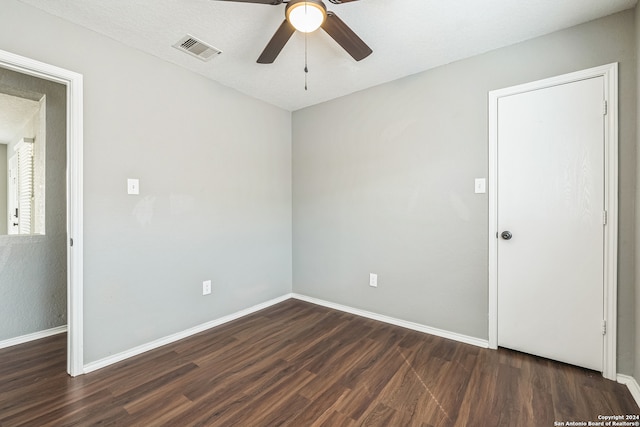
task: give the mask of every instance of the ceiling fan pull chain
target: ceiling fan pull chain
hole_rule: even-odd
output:
[[[308,67],[307,60],[307,33],[304,33],[305,43],[305,65],[304,69],[305,75],[305,91],[307,91],[308,90],[307,85]]]

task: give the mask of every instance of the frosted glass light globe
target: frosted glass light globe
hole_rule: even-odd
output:
[[[317,4],[310,2],[301,2],[294,5],[287,11],[287,18],[296,30],[307,33],[317,30],[322,24],[325,18],[325,11]]]

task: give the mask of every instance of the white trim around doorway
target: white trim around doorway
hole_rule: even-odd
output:
[[[67,371],[73,377],[84,373],[83,350],[83,75],[74,72],[5,51],[0,50],[0,67],[66,85],[67,92],[67,232],[69,240],[67,247],[67,314],[68,334]]]
[[[489,347],[495,349],[498,343],[497,235],[498,231],[497,204],[497,140],[498,99],[506,96],[597,77],[604,77],[606,108],[605,131],[605,198],[604,203],[607,214],[607,223],[604,229],[604,314],[606,324],[606,332],[604,340],[603,367],[603,377],[616,381],[617,375],[616,369],[617,317],[617,252],[618,230],[618,63],[605,65],[525,84],[489,92],[488,114],[489,118],[489,235]]]

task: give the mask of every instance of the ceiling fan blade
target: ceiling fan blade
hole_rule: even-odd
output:
[[[354,1],[358,1],[356,0],[329,0],[330,3],[335,4],[341,4],[350,2]]]
[[[263,64],[268,64],[273,63],[280,52],[295,31],[295,28],[285,19],[273,36],[256,62]]]
[[[219,1],[224,1],[241,2],[254,3],[263,4],[278,5],[283,3],[283,0],[216,0]],[[348,1],[354,1],[352,0],[345,0]]]
[[[341,46],[357,61],[359,61],[369,56],[372,52],[371,48],[340,19],[332,12],[328,11],[326,19],[322,26],[325,31]]]

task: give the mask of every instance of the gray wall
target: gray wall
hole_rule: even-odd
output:
[[[7,144],[0,144],[0,235],[7,234],[7,197],[8,169],[7,148]]]
[[[618,361],[620,373],[634,372],[634,208],[636,165],[636,66],[633,11],[629,11],[451,64],[295,112],[293,116],[293,216],[294,292],[479,338],[488,339],[488,294],[487,251],[488,195],[474,194],[474,178],[488,176],[487,93],[493,90],[608,63],[620,61],[620,209]],[[368,287],[368,273],[378,273],[378,288]]]
[[[46,131],[47,137],[45,154],[46,174],[46,234],[28,236],[0,235],[0,341],[48,329],[66,324],[66,150],[66,88],[62,85],[0,68],[0,90],[5,93],[18,94],[37,100],[46,94]],[[30,131],[29,135],[20,135],[31,137],[36,136]],[[14,152],[9,144],[9,153]]]
[[[291,292],[291,114],[75,25],[13,0],[3,0],[0,18],[0,48],[77,72],[84,75],[84,337],[85,364]],[[126,194],[126,178],[140,178],[140,196]],[[213,295],[202,297],[202,280],[213,280]]]

